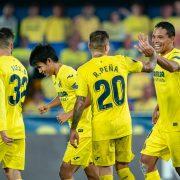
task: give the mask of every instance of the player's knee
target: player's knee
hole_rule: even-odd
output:
[[[68,179],[72,178],[72,172],[70,171],[69,164],[65,163],[62,163],[61,168],[60,166],[59,177],[63,180],[64,179]]]
[[[149,157],[145,155],[143,155],[142,153],[141,158],[140,160],[141,164],[145,164],[145,165],[149,166],[151,162]]]
[[[112,174],[113,171],[111,166],[98,166],[99,168],[99,174],[100,176]]]
[[[99,168],[92,164],[90,165],[86,168],[84,169],[87,177],[88,179],[89,180],[99,180]]]
[[[180,177],[180,167],[176,167],[176,169],[175,167],[176,171]]]

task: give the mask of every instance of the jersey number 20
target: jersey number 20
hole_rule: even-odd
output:
[[[111,83],[113,85],[110,85],[108,81],[104,80],[98,80],[95,84],[95,89],[96,91],[100,91],[103,86],[104,91],[97,100],[97,105],[98,103],[99,110],[103,110],[108,109],[113,107],[113,103],[112,102],[105,104],[104,102],[108,97],[112,91],[113,93],[113,100],[117,106],[121,106],[119,105],[123,104],[125,96],[125,82],[123,77],[119,75],[120,76],[117,76],[113,77]],[[118,91],[118,85],[122,86],[121,87],[121,96],[120,93]]]

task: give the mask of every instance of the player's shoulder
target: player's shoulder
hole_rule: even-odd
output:
[[[94,58],[91,59],[82,65],[76,70],[78,71],[82,71],[86,70],[94,64],[93,59]]]
[[[58,74],[62,77],[60,78],[69,79],[67,78],[72,77],[76,75],[77,73],[77,71],[73,68],[69,66],[65,65],[62,65],[60,70],[60,74]]]
[[[180,49],[174,48],[172,54],[175,55],[180,55]]]
[[[16,59],[12,56],[0,56],[0,68],[3,69],[5,65],[7,67],[10,65],[12,65],[13,59]]]
[[[63,66],[61,67],[63,72],[66,74],[67,73],[73,73],[71,72],[76,73],[76,70],[70,66],[65,65],[61,65]]]
[[[125,56],[120,54],[112,56],[116,59],[121,60],[125,60]]]
[[[170,52],[169,57],[171,59],[180,59],[180,49],[175,48]]]

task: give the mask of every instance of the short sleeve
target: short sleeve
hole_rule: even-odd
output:
[[[87,97],[88,93],[88,87],[86,75],[85,71],[83,69],[79,68],[77,72],[77,79],[78,89],[76,90],[76,94],[79,96]]]
[[[143,67],[143,66],[142,62],[134,60],[128,57],[124,57],[125,62],[124,62],[128,71],[131,72],[141,72]]]

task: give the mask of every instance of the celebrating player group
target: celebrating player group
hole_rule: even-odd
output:
[[[65,180],[72,180],[75,172],[82,166],[86,175],[89,180],[113,180],[112,166],[115,166],[119,179],[135,180],[135,177],[129,167],[129,163],[133,161],[134,155],[132,151],[132,126],[127,94],[127,78],[130,73],[153,72],[153,75],[157,98],[157,105],[152,115],[153,129],[144,144],[141,153],[140,165],[143,173],[146,180],[160,180],[160,176],[156,167],[157,159],[162,159],[167,160],[171,159],[176,172],[180,175],[180,72],[180,50],[174,47],[175,33],[174,26],[168,22],[159,22],[154,28],[151,40],[149,40],[147,35],[140,33],[138,37],[138,42],[135,48],[143,55],[141,60],[133,59],[122,54],[113,56],[109,55],[110,47],[109,36],[106,31],[98,30],[90,34],[88,44],[92,57],[88,62],[79,67],[77,71],[71,67],[63,64],[58,58],[54,49],[49,45],[45,45],[39,44],[32,50],[29,61],[30,65],[46,76],[51,76],[57,95],[51,102],[42,106],[38,107],[40,114],[45,113],[55,106],[62,106],[64,113],[57,114],[57,118],[60,123],[68,121],[70,128],[70,138],[60,167],[59,174],[60,179]],[[0,31],[0,162],[2,163],[5,174],[8,180],[18,180],[22,179],[21,172],[24,168],[25,156],[25,134],[22,113],[22,106],[25,98],[28,79],[27,71],[20,61],[11,55],[13,48],[13,40],[14,36],[11,30],[7,28],[1,28]],[[145,55],[149,59],[146,61],[142,60]]]

